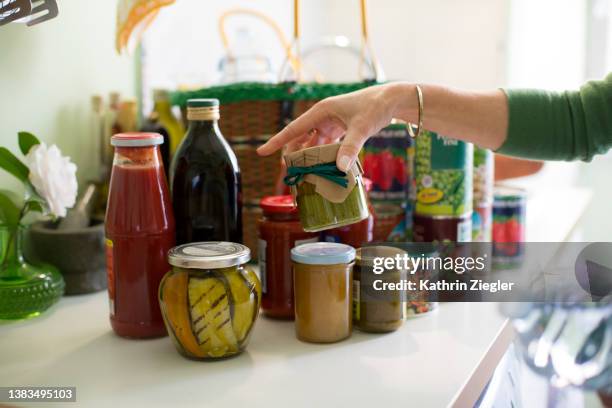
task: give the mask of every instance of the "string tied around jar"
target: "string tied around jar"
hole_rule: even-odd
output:
[[[348,182],[346,173],[338,169],[335,163],[321,163],[312,166],[304,167],[288,167],[287,171],[287,175],[283,180],[286,185],[291,186],[296,186],[303,180],[306,175],[311,174],[324,178],[344,188],[348,187]]]

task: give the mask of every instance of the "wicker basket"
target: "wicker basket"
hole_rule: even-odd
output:
[[[263,212],[259,206],[249,205],[245,205],[243,208],[243,242],[251,251],[251,258],[253,262],[256,262],[258,257],[258,222],[261,217]]]

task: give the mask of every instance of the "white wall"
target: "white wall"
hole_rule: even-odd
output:
[[[474,88],[489,88],[503,85],[505,81],[505,40],[507,28],[508,0],[378,0],[369,2],[368,11],[372,41],[389,79],[402,79],[423,82],[434,82]],[[292,1],[281,0],[203,2],[199,0],[182,0],[162,11],[145,36],[145,81],[148,87],[171,87],[177,84],[199,86],[215,82],[217,64],[223,53],[217,30],[217,20],[222,11],[238,6],[254,8],[267,14],[278,22],[289,36],[292,29]],[[360,41],[360,24],[357,0],[309,0],[302,2],[302,44],[305,49],[327,35],[347,35],[357,46]],[[327,78],[357,79],[355,59],[344,58],[341,53],[329,53],[319,68]],[[246,22],[261,38],[261,50],[271,56],[277,67],[283,59],[283,53],[269,32],[259,24]]]
[[[563,89],[576,88],[584,82],[585,78],[587,35],[587,0],[512,0],[510,22],[508,83],[515,87],[532,87],[550,89]]]
[[[474,88],[489,88],[504,85],[506,64],[505,45],[507,28],[508,0],[377,0],[368,2],[369,28],[373,45],[389,79],[439,83],[455,86]],[[360,36],[358,2],[353,0],[336,0],[328,3],[329,10],[321,12],[326,22],[326,33],[345,34],[358,43]]]
[[[92,174],[92,145],[88,132],[91,95],[95,93],[107,94],[110,90],[118,90],[125,94],[134,96],[135,82],[135,66],[133,58],[117,56],[114,50],[115,2],[104,1],[64,0],[59,3],[60,14],[56,19],[31,27],[14,23],[0,27],[0,122],[0,144],[17,153],[17,132],[21,130],[31,131],[49,144],[55,143],[78,164],[81,181]],[[0,170],[0,188],[13,188],[17,183]]]

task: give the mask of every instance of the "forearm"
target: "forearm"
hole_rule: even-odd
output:
[[[473,143],[489,149],[497,149],[505,143],[508,127],[508,104],[506,96],[503,91],[499,90],[481,92],[465,91],[446,87],[431,85],[421,85],[424,101],[423,124],[424,128],[447,136]],[[413,123],[418,122],[418,102],[415,85],[407,83],[395,83],[387,85],[386,91],[395,117]]]

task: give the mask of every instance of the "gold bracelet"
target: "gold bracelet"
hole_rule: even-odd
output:
[[[423,119],[424,101],[422,89],[419,85],[416,85],[416,88],[418,100],[418,124],[415,131],[413,128],[413,124],[409,123],[407,127],[410,137],[417,138],[421,134],[423,126]]]

